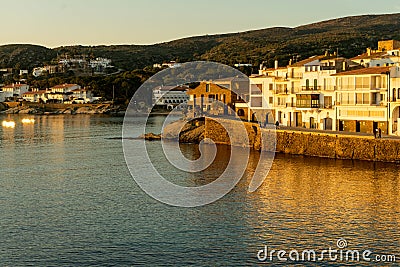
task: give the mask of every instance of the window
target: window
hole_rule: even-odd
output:
[[[273,84],[271,82],[269,85],[269,90],[273,90]]]
[[[317,79],[314,79],[314,90],[317,90],[318,88],[318,83]]]
[[[269,104],[273,104],[273,97],[269,97]],[[399,91],[400,93],[400,90]]]
[[[206,92],[209,92],[210,90],[210,84],[206,84]]]
[[[368,93],[363,93],[363,104],[370,104],[370,94]]]
[[[309,89],[310,84],[309,79],[306,79],[306,90],[310,90]]]
[[[356,89],[368,89],[370,86],[369,81],[369,77],[356,77],[356,85],[355,83]]]
[[[356,96],[356,104],[363,104],[362,93],[357,93]]]
[[[332,108],[332,96],[324,96],[324,107],[327,108]]]

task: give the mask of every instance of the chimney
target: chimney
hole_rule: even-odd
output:
[[[347,65],[345,61],[342,63],[343,68],[342,66],[342,70],[345,71],[346,71],[347,67]]]
[[[367,48],[367,55],[370,56],[371,56],[371,48]]]
[[[329,54],[327,49],[325,52],[325,56],[326,58]]]
[[[263,64],[261,63],[259,67],[259,70],[262,70],[263,68]]]
[[[278,65],[278,60],[275,60],[274,65],[275,69],[278,69],[279,63]]]
[[[293,61],[291,58],[289,61],[289,66],[292,65]]]

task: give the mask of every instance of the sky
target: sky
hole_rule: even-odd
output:
[[[5,44],[25,43],[42,45],[50,48],[69,45],[99,45],[122,44],[151,44],[169,41],[185,37],[237,32],[279,26],[293,27],[306,24],[335,18],[355,15],[400,13],[400,0],[373,1],[369,0],[337,0],[333,1],[317,0],[288,0],[284,1],[256,0],[248,1],[226,0],[90,0],[20,0],[16,1],[0,0],[2,26],[0,32],[0,45]]]

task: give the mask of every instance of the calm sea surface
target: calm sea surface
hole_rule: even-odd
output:
[[[258,265],[257,252],[267,244],[269,250],[313,250],[337,249],[336,241],[340,238],[347,240],[348,250],[371,250],[375,254],[399,254],[400,238],[400,169],[399,165],[277,155],[271,170],[262,187],[254,193],[247,192],[248,183],[257,163],[257,153],[253,152],[245,176],[232,192],[217,202],[200,208],[178,208],[162,204],[143,193],[131,177],[124,161],[121,142],[122,118],[94,116],[36,116],[34,125],[22,124],[21,120],[26,117],[0,115],[0,121],[11,119],[17,123],[14,129],[0,127],[0,266],[242,266]],[[180,173],[166,162],[158,161],[158,167],[182,184],[189,185],[207,183],[220,173],[228,160],[229,147],[220,146],[218,150],[217,161],[206,172],[197,175]],[[263,265],[271,265],[326,266],[361,265],[368,266],[368,262],[327,261],[316,263],[278,262],[276,255],[273,262],[268,261]],[[180,148],[190,159],[198,156],[198,146],[184,145]],[[151,117],[148,131],[157,131],[163,121],[163,117]],[[162,158],[158,142],[147,143],[153,158]],[[132,136],[137,135],[144,118],[134,118]]]

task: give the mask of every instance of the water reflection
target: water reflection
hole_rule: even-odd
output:
[[[121,140],[107,138],[121,135],[122,119],[93,116],[34,116],[35,124],[20,124],[22,117],[14,116],[12,120],[19,122],[13,130],[0,127],[0,146],[3,157],[0,178],[0,201],[2,207],[0,232],[3,244],[0,254],[0,265],[26,266],[93,265],[97,264],[129,266],[139,264],[150,266],[164,265],[201,266],[238,266],[253,265],[257,263],[256,253],[264,244],[276,249],[323,249],[336,246],[337,238],[346,238],[351,249],[369,249],[377,253],[396,253],[400,244],[399,225],[400,220],[399,177],[400,166],[394,164],[333,160],[281,155],[276,155],[272,168],[261,188],[253,193],[248,193],[248,186],[258,162],[259,154],[253,151],[250,156],[245,175],[233,191],[215,203],[194,209],[186,209],[166,206],[145,195],[130,177],[123,159]],[[165,161],[158,142],[148,142],[148,148],[157,168],[175,183],[190,186],[198,186],[211,182],[226,168],[231,150],[229,146],[219,146],[215,162],[201,173],[185,173],[174,168]],[[197,145],[180,145],[182,153],[189,159],[196,159],[200,155]],[[139,127],[134,128],[134,124],[139,125],[145,123],[139,118],[133,123],[132,136],[138,136]],[[151,118],[151,131],[156,132],[159,118]]]
[[[222,220],[234,225],[232,231],[247,232],[241,238],[252,240],[246,245],[250,256],[261,244],[269,244],[278,249],[307,248],[323,249],[336,246],[336,239],[344,238],[348,241],[350,249],[369,249],[377,253],[396,253],[400,240],[398,230],[400,222],[399,175],[400,166],[393,164],[340,160],[335,160],[296,156],[276,155],[273,165],[263,185],[254,193],[248,193],[248,186],[258,162],[259,153],[252,151],[245,175],[233,192],[218,202],[198,210],[205,212],[197,217],[196,225],[209,229]],[[219,146],[216,161],[203,172],[187,174],[180,182],[184,185],[197,186],[211,182],[222,173],[229,159],[230,147]],[[200,156],[197,147],[192,145],[181,145],[181,151],[190,159],[195,159]]]

